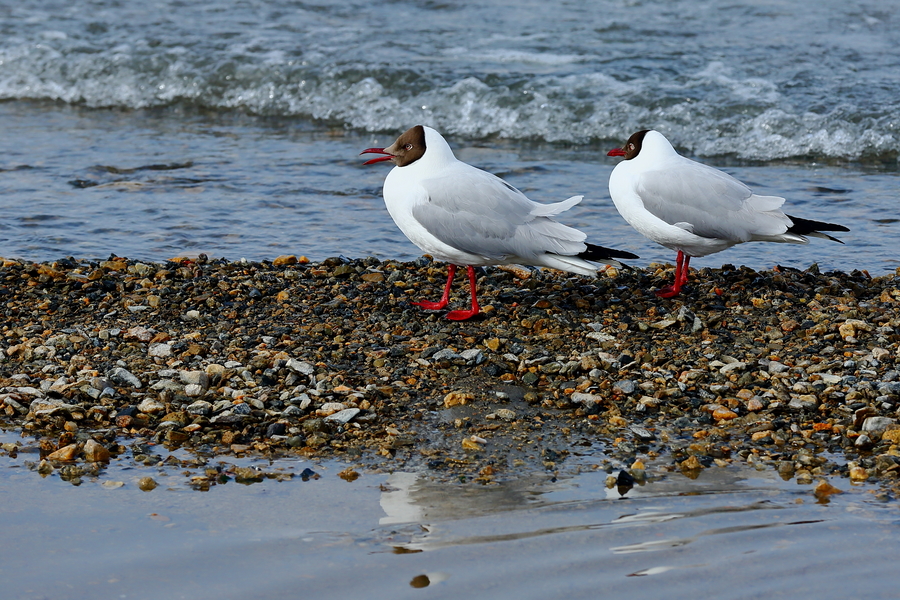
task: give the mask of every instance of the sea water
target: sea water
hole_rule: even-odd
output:
[[[895,59],[900,37],[895,12],[886,7],[824,0],[813,10],[797,2],[612,1],[551,3],[526,1],[432,2],[264,2],[22,1],[0,7],[0,255],[35,260],[121,256],[153,260],[193,254],[261,260],[283,254],[410,259],[420,254],[393,225],[379,198],[386,165],[362,167],[361,149],[389,144],[402,130],[421,122],[443,131],[460,158],[504,177],[539,202],[552,202],[583,193],[584,203],[559,218],[586,231],[593,242],[639,253],[638,265],[673,259],[670,252],[642,238],[618,216],[607,194],[608,176],[616,161],[605,154],[639,128],[658,128],[684,153],[730,172],[760,193],[785,196],[790,214],[846,224],[845,247],[818,239],[805,247],[751,244],[693,262],[697,267],[742,264],[761,269],[781,265],[888,273],[896,269],[900,78]]]

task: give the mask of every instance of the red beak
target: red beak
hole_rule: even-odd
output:
[[[386,156],[382,156],[375,158],[371,159],[362,164],[367,165],[390,160],[395,157],[383,149],[379,148],[368,148],[370,149],[363,150],[360,155],[368,153],[382,154]]]
[[[621,148],[617,148],[610,150],[607,154],[607,156],[625,156],[626,152]]]

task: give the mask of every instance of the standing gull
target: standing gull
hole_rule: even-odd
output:
[[[443,137],[434,129],[419,125],[406,131],[388,148],[370,148],[361,152],[385,155],[366,161],[365,165],[389,160],[396,166],[388,173],[383,190],[386,207],[398,227],[418,247],[435,258],[449,263],[449,274],[442,297],[438,302],[420,301],[412,304],[431,310],[443,309],[449,302],[450,291],[457,266],[466,265],[471,291],[471,310],[452,310],[446,317],[453,320],[466,320],[479,313],[474,266],[521,264],[548,267],[588,276],[596,276],[596,267],[587,261],[618,265],[614,258],[638,258],[634,254],[585,243],[586,233],[556,222],[551,218],[578,204],[584,196],[575,196],[562,202],[546,205],[534,202],[500,178],[458,160]]]
[[[723,172],[679,155],[663,135],[653,130],[643,130],[632,135],[624,147],[610,150],[607,156],[622,156],[626,159],[616,166],[609,179],[609,191],[617,210],[628,223],[647,238],[677,252],[676,271],[673,284],[657,290],[656,295],[665,298],[676,296],[687,281],[690,258],[703,256],[724,250],[737,244],[752,241],[806,244],[807,236],[825,238],[842,243],[824,231],[850,231],[844,226],[799,218],[784,214],[780,209],[785,200],[781,197],[756,195],[743,183]]]

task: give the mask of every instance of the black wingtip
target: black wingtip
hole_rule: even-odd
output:
[[[795,217],[790,215],[786,215],[794,223],[787,231],[800,235],[805,235],[829,231],[836,232],[850,232],[849,228],[842,225],[823,222]]]
[[[588,243],[585,251],[577,255],[580,258],[592,261],[599,261],[613,259],[638,259],[638,256],[630,252],[612,249]]]

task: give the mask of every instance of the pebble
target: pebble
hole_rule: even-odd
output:
[[[186,396],[191,397],[196,397],[201,396],[205,393],[205,388],[199,384],[189,384],[184,386],[184,392]]]
[[[88,439],[85,443],[83,451],[84,451],[84,457],[87,462],[103,462],[105,463],[110,461],[110,452],[104,446],[92,439]]]
[[[186,385],[196,385],[201,387],[205,391],[209,386],[209,376],[205,370],[201,371],[198,370],[194,371],[181,371],[179,375],[182,382]]]
[[[604,396],[596,394],[578,392],[574,392],[570,397],[571,401],[575,404],[580,404],[587,407],[603,403],[605,400]]]
[[[854,466],[849,470],[850,479],[853,481],[865,481],[869,479],[868,471],[864,468],[859,466]]]
[[[461,405],[466,405],[475,398],[473,393],[461,391],[451,391],[445,395],[443,403],[445,408],[450,408]]]
[[[266,438],[271,438],[275,436],[284,436],[286,432],[286,424],[281,422],[271,423],[267,428],[266,433]]]
[[[302,375],[312,375],[315,371],[314,366],[307,362],[295,360],[291,358],[287,360],[285,365],[290,369]]]
[[[496,417],[504,421],[510,422],[516,419],[516,412],[510,409],[502,408],[495,411]]]
[[[876,432],[883,431],[892,425],[896,424],[896,419],[887,417],[867,417],[863,423],[862,427],[862,431],[871,432]]]
[[[188,405],[185,409],[188,413],[198,415],[208,416],[212,411],[212,405],[210,402],[199,400]]]
[[[831,495],[843,493],[842,491],[826,481],[822,481],[814,487],[813,493],[819,500],[826,499]]]
[[[347,408],[343,403],[333,402],[327,402],[322,405],[318,410],[317,408],[316,414],[320,416],[329,416],[338,412],[343,411]]]
[[[153,398],[146,398],[140,402],[137,407],[140,412],[150,414],[154,414],[162,412],[166,410],[165,404]]]
[[[249,447],[245,452],[387,460],[397,469],[425,448],[439,475],[499,478],[520,475],[521,447],[553,439],[559,446],[553,458],[540,457],[559,470],[575,464],[564,457],[585,442],[609,448],[610,460],[634,465],[636,452],[648,453],[647,472],[696,474],[702,469],[743,462],[804,483],[838,471],[842,461],[856,461],[869,477],[900,494],[893,457],[900,442],[900,329],[898,277],[792,270],[710,269],[675,301],[656,298],[651,291],[662,282],[655,269],[624,269],[592,281],[544,270],[529,271],[527,281],[499,269],[487,269],[478,282],[490,311],[472,322],[452,323],[410,305],[436,276],[437,265],[426,259],[409,263],[374,259],[285,260],[282,264],[209,260],[154,265],[117,258],[113,270],[73,260],[84,273],[98,272],[97,279],[70,279],[72,268],[6,260],[2,272],[4,322],[12,323],[1,340],[0,410],[13,428],[46,442],[48,453],[74,444],[76,465],[92,431],[119,445],[178,443],[190,449]],[[456,423],[473,450],[443,448],[439,441]],[[132,290],[148,268],[139,303]],[[358,411],[344,427],[336,414]],[[35,309],[35,293],[52,308]],[[471,441],[474,432],[492,443]],[[154,310],[127,311],[130,304]]]
[[[620,392],[625,395],[629,395],[634,393],[637,388],[636,383],[632,380],[623,380],[615,383],[614,388]]]
[[[110,379],[117,383],[139,389],[143,386],[141,382],[133,373],[122,367],[115,367],[109,374]]]
[[[815,410],[819,404],[819,400],[815,395],[801,395],[791,399],[788,406],[793,409],[798,410]]]
[[[347,408],[331,414],[325,417],[325,421],[330,422],[336,422],[344,424],[349,422],[362,411],[358,408]]]
[[[150,345],[148,349],[148,353],[150,356],[164,358],[172,356],[173,352],[172,349],[172,345],[168,343],[155,343]]]
[[[777,361],[769,361],[767,368],[768,373],[783,373],[791,369],[786,365]]]
[[[54,461],[72,461],[75,459],[78,449],[78,444],[69,444],[47,455],[47,460]]]
[[[735,419],[738,417],[737,413],[726,408],[720,407],[714,410],[712,414],[713,418],[719,421],[725,421]]]

